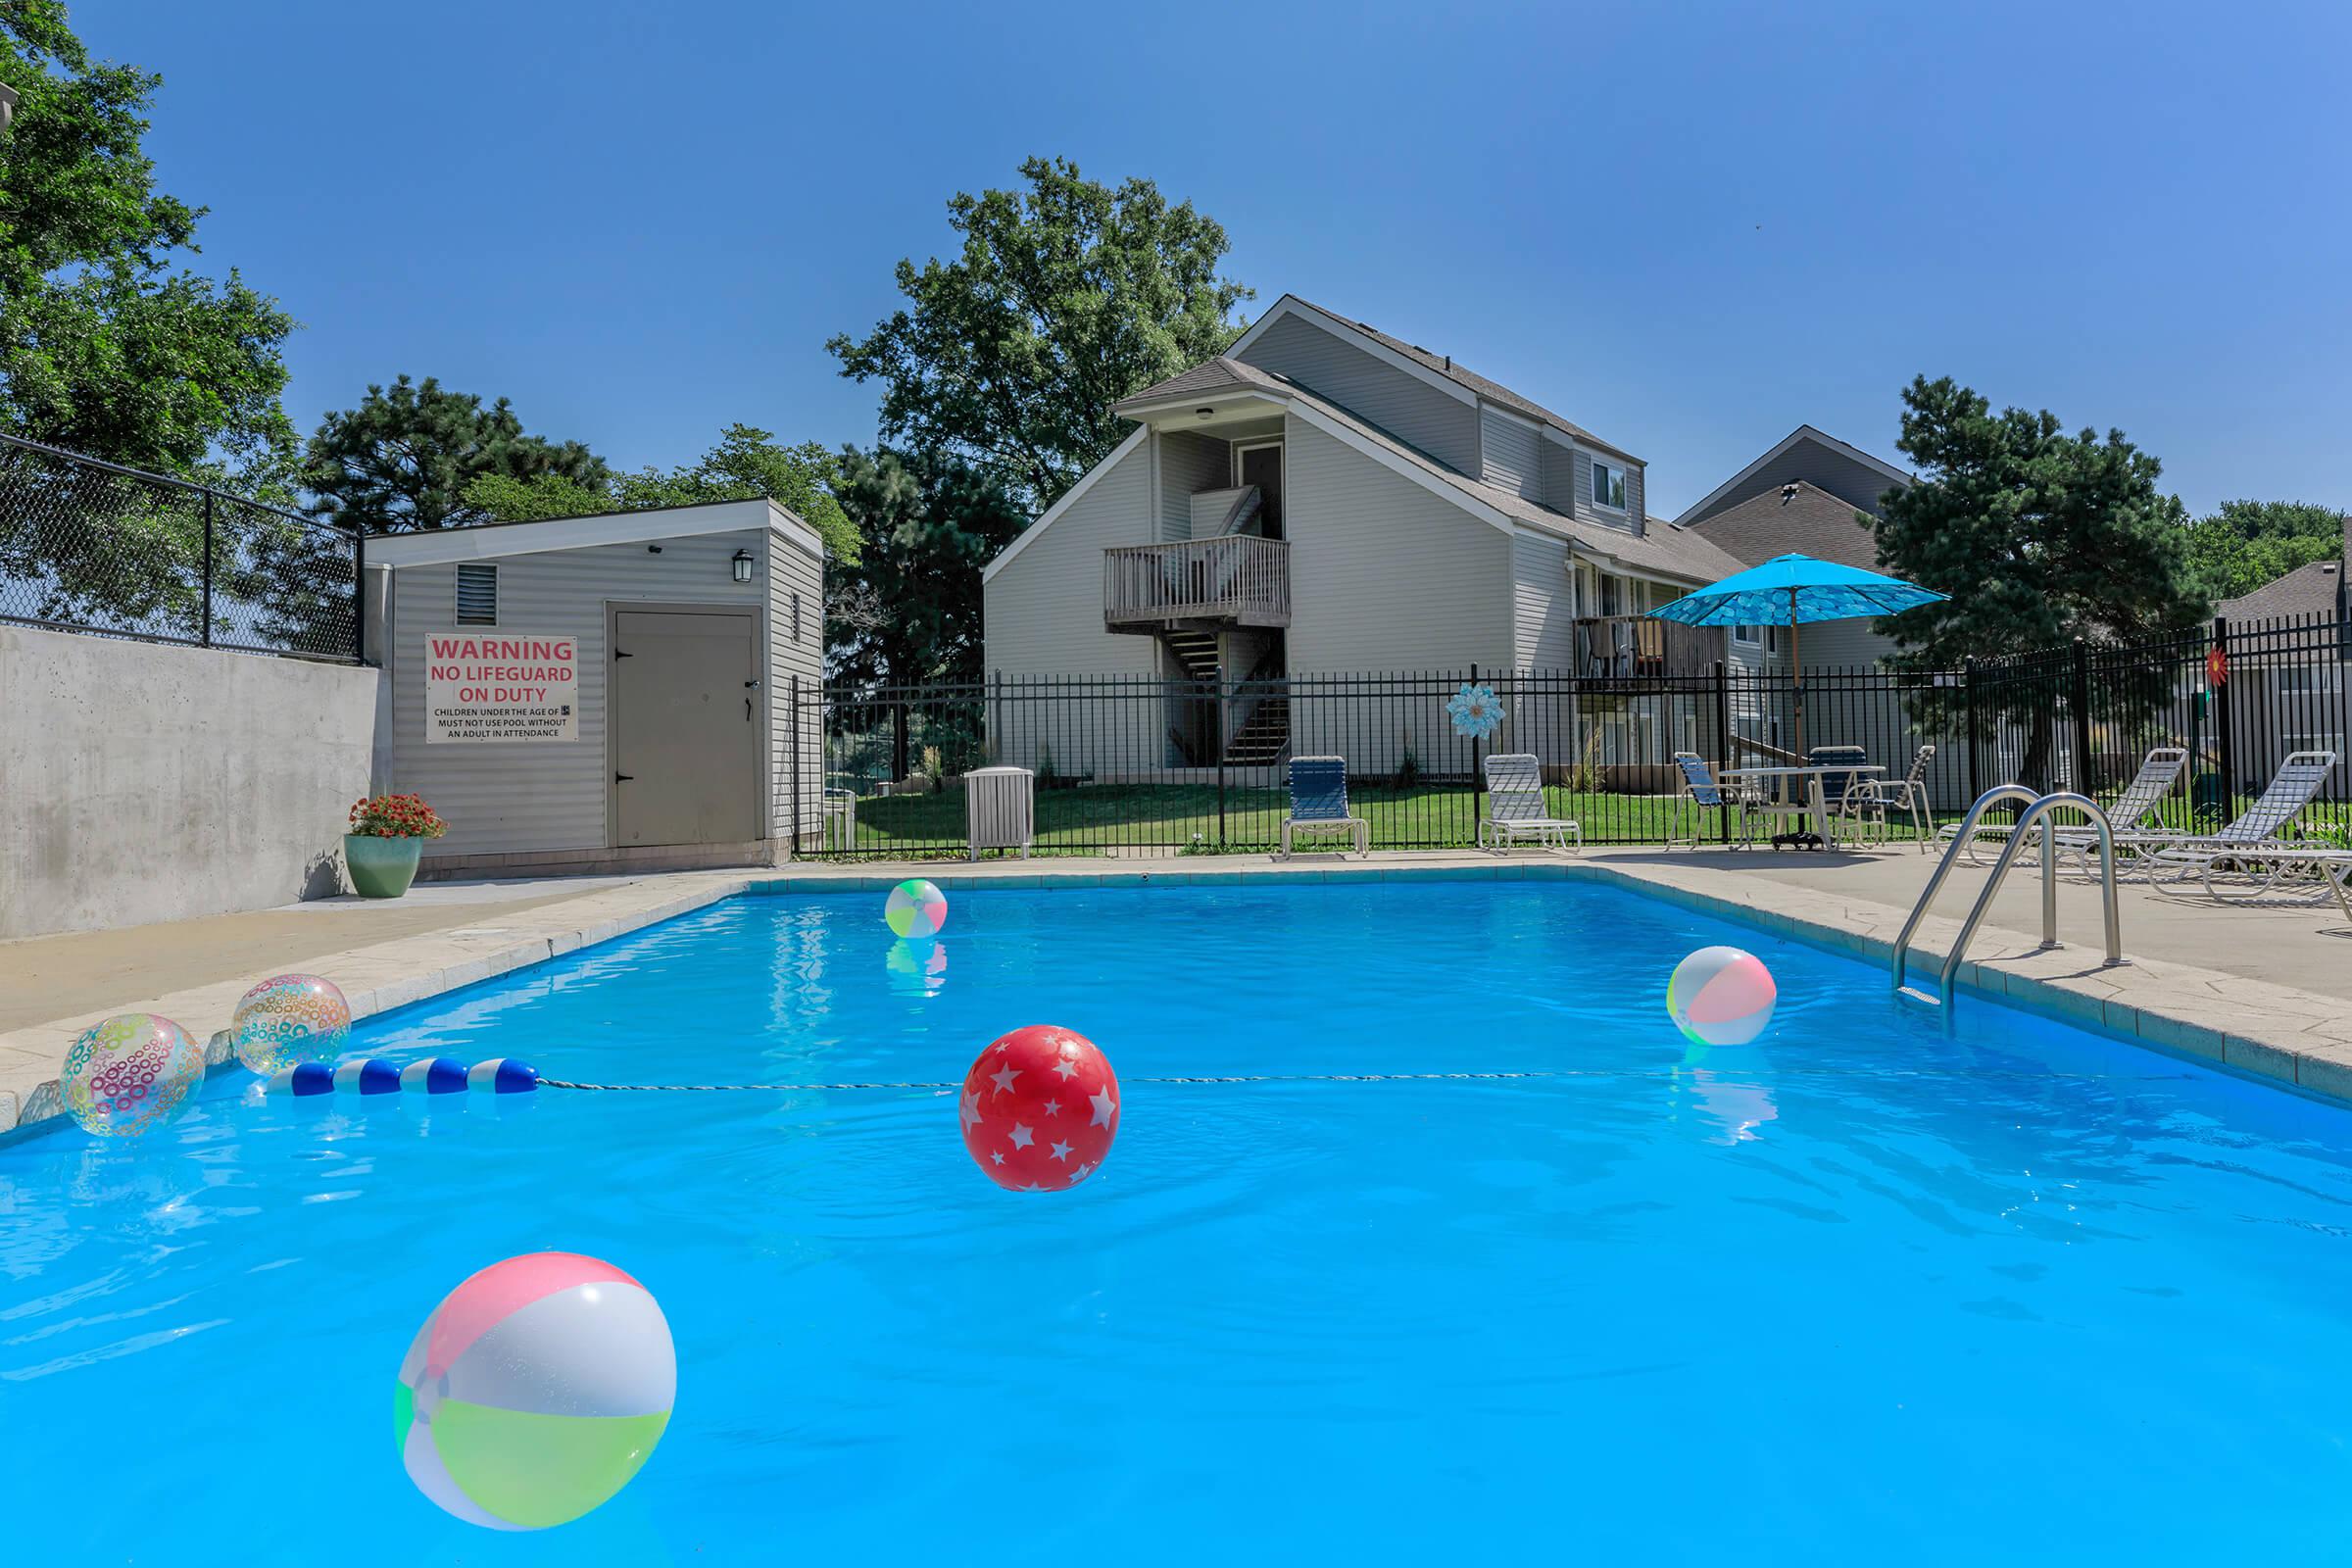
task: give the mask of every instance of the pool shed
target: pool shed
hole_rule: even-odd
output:
[[[788,858],[795,839],[813,840],[821,817],[821,748],[813,744],[823,646],[823,546],[813,530],[775,502],[759,500],[371,537],[367,541],[368,658],[381,665],[374,741],[374,789],[420,795],[449,824],[447,836],[424,846],[423,876],[767,864]],[[812,744],[791,745],[796,714]]]

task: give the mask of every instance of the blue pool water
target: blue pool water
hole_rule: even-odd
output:
[[[395,1054],[523,1055],[563,1078],[699,1082],[952,1079],[999,1032],[1057,1020],[1094,1037],[1127,1082],[1119,1145],[1092,1182],[1058,1198],[1001,1194],[966,1163],[952,1096],[915,1091],[646,1096],[546,1092],[525,1102],[267,1102],[231,1075],[162,1138],[110,1148],[71,1131],[0,1148],[0,1557],[37,1563],[661,1564],[1260,1561],[2332,1561],[2352,1552],[2352,1119],[2340,1111],[2022,1014],[1964,1002],[1955,1040],[1890,1004],[1880,972],[1611,889],[1463,881],[959,895],[937,961],[893,950],[875,898],[747,899],[362,1026],[354,1047]],[[666,1309],[680,1358],[674,1424],[637,1482],[587,1520],[538,1537],[493,1536],[443,1516],[411,1489],[391,1441],[393,1377],[416,1324],[457,1280],[499,1257],[546,1248],[592,1252],[637,1275]],[[1758,951],[1782,984],[1779,1020],[1758,1046],[1693,1054],[1662,1015],[1672,960],[1718,940]],[[1464,1070],[1573,1070],[1574,1076],[1504,1081],[1151,1085],[1153,1075]]]

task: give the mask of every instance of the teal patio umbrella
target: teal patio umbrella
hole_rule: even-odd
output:
[[[1892,614],[1948,597],[1874,571],[1789,553],[1650,611],[1650,616],[1695,626],[1787,625],[1790,634],[1796,754],[1805,755],[1803,675],[1798,627],[1809,622]]]

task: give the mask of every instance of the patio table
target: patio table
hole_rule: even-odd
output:
[[[1720,777],[1725,780],[1774,780],[1780,784],[1784,810],[1788,787],[1801,778],[1806,789],[1814,832],[1774,835],[1772,842],[1776,849],[1787,843],[1802,849],[1810,838],[1812,847],[1826,849],[1832,846],[1828,814],[1822,782],[1828,774],[1854,775],[1883,775],[1886,769],[1881,764],[1834,763],[1746,766],[1721,769]]]

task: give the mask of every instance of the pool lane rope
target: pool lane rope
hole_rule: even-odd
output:
[[[946,1092],[960,1087],[956,1081],[852,1081],[821,1083],[704,1084],[593,1083],[556,1079],[515,1058],[495,1058],[471,1065],[444,1056],[401,1064],[379,1056],[336,1064],[301,1063],[270,1078],[269,1092],[292,1096],[482,1093],[504,1095],[534,1093],[540,1088],[597,1093],[812,1093],[893,1091]],[[1683,1068],[1594,1068],[1565,1069],[1201,1075],[1174,1075],[1133,1078],[1124,1081],[1157,1086],[1276,1084],[1519,1081],[1675,1076]],[[1780,1069],[1779,1077],[1950,1077],[2152,1082],[2187,1078],[2188,1072],[2128,1075],[2040,1072],[1954,1073],[1906,1068],[1834,1069]]]

